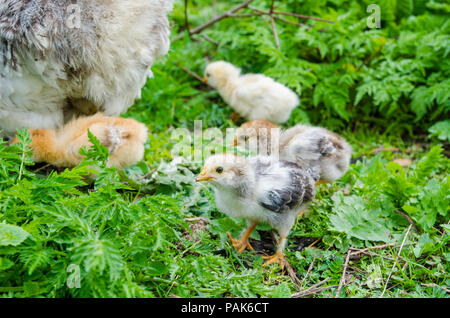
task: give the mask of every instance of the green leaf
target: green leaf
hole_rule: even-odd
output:
[[[290,298],[291,296],[291,292],[288,285],[286,283],[282,283],[278,285],[274,293],[273,297],[276,298]]]
[[[115,243],[112,241],[104,239],[95,238],[80,240],[72,249],[72,261],[76,264],[84,263],[87,272],[93,271],[97,271],[103,274],[105,271],[109,271],[109,276],[111,281],[118,279],[123,269],[122,258],[120,251]]]
[[[0,223],[0,246],[5,246],[9,245],[16,246],[22,243],[30,234],[22,229],[21,227],[13,225],[2,223]]]
[[[381,209],[369,209],[361,197],[355,195],[344,197],[342,192],[337,192],[332,197],[334,205],[333,210],[334,214],[330,215],[330,230],[341,232],[345,234],[349,237],[354,237],[363,240],[378,241],[389,242],[390,238],[389,234],[390,230],[387,225],[385,220],[381,216]]]
[[[40,288],[39,283],[30,281],[26,281],[23,286],[25,297],[29,297],[38,295],[40,292]]]
[[[0,271],[2,271],[6,270],[10,268],[15,264],[10,260],[9,259],[0,257]]]
[[[416,258],[418,258],[424,253],[428,252],[432,250],[434,246],[434,242],[430,237],[428,233],[423,233],[419,238],[417,243],[414,247],[414,254]]]
[[[147,266],[146,267],[147,270],[149,275],[158,276],[168,273],[169,268],[168,265],[165,264],[161,262],[153,261],[154,262],[149,262]]]
[[[440,140],[445,141],[450,141],[450,120],[444,120],[446,121],[441,121],[436,123],[428,129],[430,136],[435,137],[436,137]]]

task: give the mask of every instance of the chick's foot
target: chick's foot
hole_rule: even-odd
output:
[[[264,264],[264,266],[270,265],[275,263],[279,263],[282,270],[283,269],[284,269],[286,261],[285,258],[284,254],[281,252],[279,251],[274,254],[275,255],[267,256],[263,256],[263,259],[267,261]]]
[[[227,233],[228,236],[234,248],[240,253],[244,251],[247,247],[249,250],[253,250],[253,248],[249,242],[248,236],[244,235],[239,239],[233,239],[230,233]]]

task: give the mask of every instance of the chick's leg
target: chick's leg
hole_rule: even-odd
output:
[[[297,217],[302,217],[305,213],[310,211],[310,208],[306,206],[307,207],[304,207],[298,212]]]
[[[278,246],[277,251],[276,253],[270,256],[263,256],[263,259],[267,261],[264,264],[265,266],[270,265],[277,262],[279,263],[282,269],[284,269],[285,263],[284,249],[286,242],[287,237],[285,236],[280,236],[280,238],[278,242]]]
[[[253,250],[253,249],[249,242],[249,238],[251,234],[257,225],[259,223],[255,222],[249,222],[249,226],[241,237],[241,238],[237,239],[233,239],[230,233],[227,233],[230,240],[232,244],[237,250],[240,253],[244,251],[247,247],[249,250]]]

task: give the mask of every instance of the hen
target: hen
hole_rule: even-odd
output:
[[[172,0],[116,0],[112,1],[96,0],[79,0],[75,2],[64,0],[1,0],[0,5],[0,130],[12,137],[18,128],[56,128],[80,114],[88,115],[101,111],[110,116],[116,116],[127,109],[140,94],[141,89],[151,72],[150,67],[156,57],[166,54],[169,48],[169,26],[167,15],[172,6]]]

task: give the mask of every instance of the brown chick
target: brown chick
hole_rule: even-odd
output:
[[[144,150],[144,144],[147,139],[147,128],[142,124],[133,119],[116,117],[107,117],[100,113],[93,116],[87,117],[81,117],[70,122],[58,129],[29,129],[32,141],[29,146],[33,149],[33,154],[32,159],[36,162],[45,162],[58,167],[73,167],[79,164],[84,157],[78,153],[82,146],[89,148],[91,144],[88,137],[88,129],[108,150],[110,155],[108,162],[108,166],[114,166],[120,169],[133,165],[143,158]]]
[[[256,154],[264,155],[268,155],[272,153],[272,145],[278,148],[278,144],[276,141],[279,137],[280,131],[280,127],[273,123],[266,121],[258,120],[254,120],[245,123],[240,126],[237,131],[233,143],[234,146],[240,145],[243,146],[247,146],[250,151]],[[275,144],[273,142],[275,138]],[[277,149],[274,151],[278,151]]]
[[[277,137],[272,135],[279,132],[272,129],[275,124],[265,121],[258,121],[258,123],[250,122],[243,125],[238,129],[235,141],[235,145],[248,145],[249,149],[255,151],[263,149],[270,149],[270,143],[279,151],[279,159],[294,162],[304,168],[309,168],[317,172],[320,179],[317,183],[323,183],[336,180],[342,176],[348,169],[351,157],[352,151],[351,147],[344,138],[324,128],[299,124],[284,131]],[[259,149],[254,146],[259,144]]]

